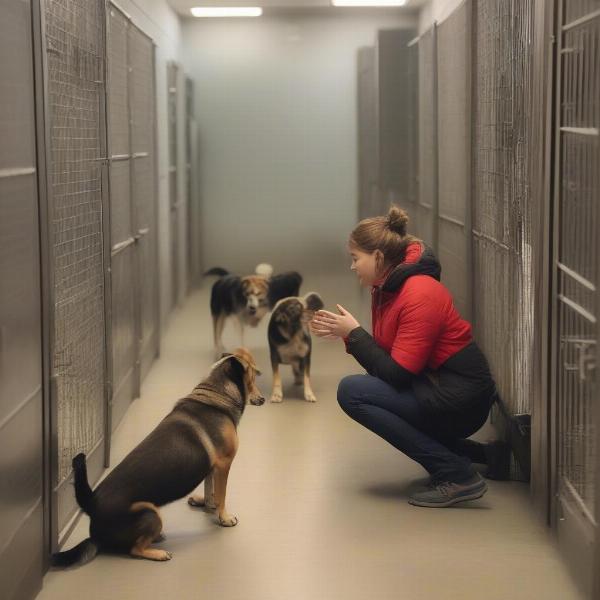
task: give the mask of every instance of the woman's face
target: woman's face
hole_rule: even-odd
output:
[[[382,253],[378,250],[371,253],[360,250],[353,245],[349,245],[348,250],[351,257],[351,270],[355,272],[359,280],[360,285],[364,287],[370,287],[379,278],[378,265],[378,255]]]

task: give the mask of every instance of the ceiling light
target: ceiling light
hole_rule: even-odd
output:
[[[406,0],[332,0],[332,5],[338,7],[398,7],[406,4]]]
[[[196,17],[257,17],[262,15],[262,8],[258,7],[195,7],[191,9],[192,15]]]

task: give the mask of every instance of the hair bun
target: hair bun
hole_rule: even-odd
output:
[[[407,226],[409,218],[407,213],[396,205],[392,204],[387,215],[387,225],[389,229],[397,233],[403,237],[406,236]]]

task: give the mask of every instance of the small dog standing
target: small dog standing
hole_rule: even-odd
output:
[[[171,554],[167,551],[150,547],[152,543],[161,539],[162,521],[157,508],[191,493],[204,479],[206,496],[191,496],[187,502],[193,506],[204,506],[217,512],[219,524],[226,527],[237,525],[238,519],[226,511],[225,500],[228,474],[238,447],[237,427],[247,402],[262,406],[264,399],[254,382],[258,371],[251,353],[240,347],[232,354],[226,355],[213,366],[208,376],[188,396],[177,402],[174,408],[144,440],[125,457],[93,492],[88,484],[85,455],[80,453],[73,460],[76,499],[79,505],[90,517],[90,536],[72,549],[52,555],[52,566],[65,567],[90,562],[99,551],[116,552],[157,561],[170,560]]]
[[[227,317],[236,316],[240,326],[242,345],[243,341],[244,326],[256,327],[265,315],[272,310],[278,300],[285,297],[298,295],[302,279],[301,275],[294,271],[279,274],[272,276],[272,266],[262,263],[256,267],[256,274],[243,277],[233,275],[224,269],[216,267],[209,270],[204,275],[216,275],[220,278],[213,284],[211,291],[210,309],[213,321],[215,356],[220,356],[224,349],[222,337]]]
[[[291,297],[280,300],[276,305],[271,316],[268,328],[268,337],[273,375],[273,384],[271,402],[282,402],[283,398],[282,384],[279,369],[279,364],[288,364],[292,366],[296,385],[304,385],[304,399],[310,402],[316,402],[316,397],[311,387],[310,378],[310,368],[312,344],[308,324],[314,315],[315,311],[322,309],[325,305],[319,295],[313,292],[303,297]]]

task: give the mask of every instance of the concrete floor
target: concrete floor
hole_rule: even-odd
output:
[[[293,385],[291,373],[283,369],[285,402],[247,408],[239,428],[240,448],[229,477],[228,509],[240,519],[235,528],[219,528],[212,515],[190,508],[183,499],[162,509],[166,540],[159,545],[174,553],[171,562],[157,563],[125,557],[100,555],[91,563],[75,570],[47,573],[39,600],[109,599],[328,600],[472,600],[567,600],[580,598],[561,560],[552,535],[531,511],[527,484],[512,482],[489,482],[490,492],[481,500],[449,509],[424,509],[407,505],[408,494],[426,477],[423,469],[345,416],[335,402],[337,381],[345,374],[362,371],[338,342],[315,340],[313,355],[313,386],[319,402],[309,405]],[[207,372],[212,362],[211,330],[208,307],[208,286],[194,293],[172,316],[161,346],[161,355],[144,382],[141,398],[135,400],[113,438],[111,464],[116,464]],[[334,286],[326,279],[313,278],[302,290],[321,290],[328,307],[340,301],[358,316],[367,313],[364,299],[348,277]],[[257,329],[246,333],[246,344],[253,352],[264,373],[258,384],[268,399],[271,381],[266,340],[267,318]],[[88,518],[82,518],[64,547],[70,547],[87,536]],[[229,347],[239,345],[239,331],[230,323],[224,336]]]

